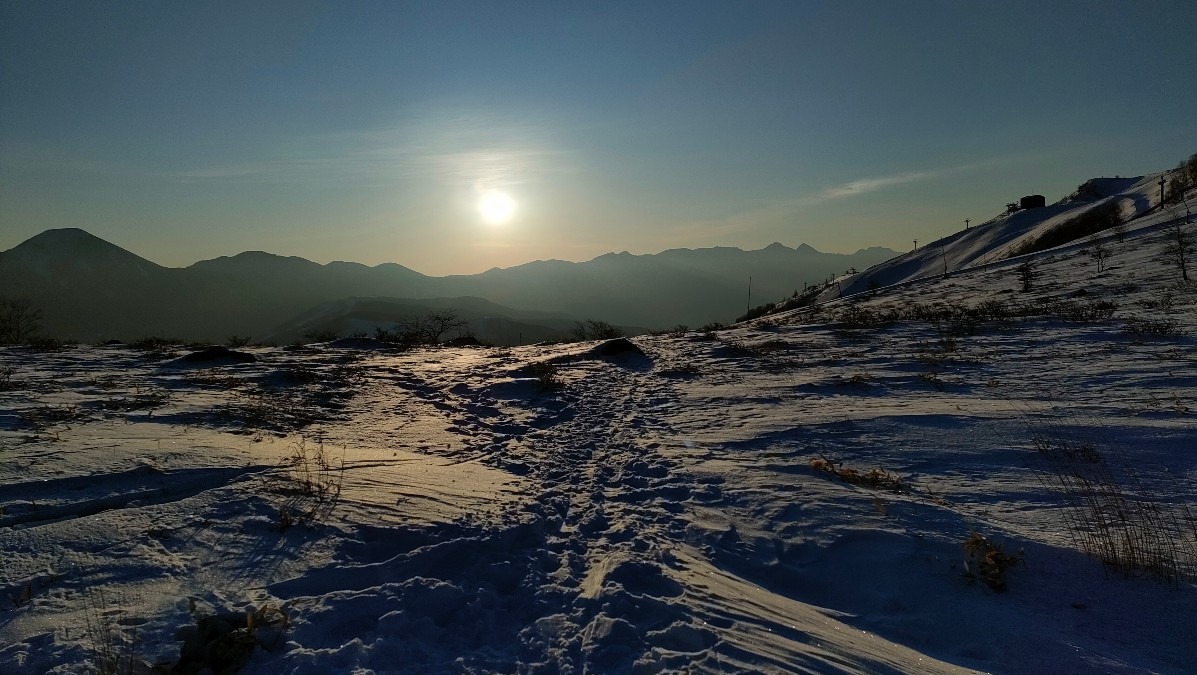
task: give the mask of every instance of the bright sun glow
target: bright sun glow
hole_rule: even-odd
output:
[[[516,202],[505,192],[495,190],[491,190],[482,194],[478,204],[478,209],[484,221],[491,225],[501,225],[510,221],[513,216],[517,206]]]

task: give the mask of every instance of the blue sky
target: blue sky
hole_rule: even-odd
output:
[[[427,2],[0,2],[0,251],[51,227],[80,227],[162,264],[176,266],[245,250],[263,250],[324,261],[397,262],[429,274],[468,273],[545,258],[584,260],[608,251],[654,252],[669,248],[723,245],[758,249],[774,241],[846,253],[873,244],[903,249],[991,217],[1024,193],[1059,199],[1087,177],[1159,171],[1197,151],[1197,5],[1192,2]],[[510,223],[486,224],[476,208],[480,193],[501,189],[519,204]]]

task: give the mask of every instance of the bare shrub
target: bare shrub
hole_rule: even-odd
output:
[[[403,347],[413,347],[420,343],[420,335],[415,332],[407,330],[402,327],[396,327],[389,329],[385,329],[381,327],[375,327],[374,336],[378,341]]]
[[[158,361],[176,357],[180,354],[178,348],[185,344],[182,339],[153,336],[148,336],[129,343],[130,348],[143,352],[143,359]]]
[[[455,331],[459,333],[465,329],[468,324],[458,316],[455,310],[432,311],[412,324],[412,329],[420,335],[423,344],[438,344],[444,335],[451,331]]]
[[[28,298],[10,298],[0,296],[0,344],[25,344],[34,338],[41,328],[42,312],[36,308]]]
[[[129,343],[130,348],[142,351],[159,351],[183,345],[184,341],[177,338],[170,338],[154,336],[148,336]]]
[[[320,411],[306,399],[303,392],[284,390],[250,389],[240,391],[234,402],[221,406],[214,411],[214,420],[226,424],[240,425],[244,433],[250,429],[265,430],[282,433],[303,428],[323,418]]]
[[[625,333],[622,329],[604,321],[591,319],[584,322],[580,321],[575,322],[575,326],[571,332],[571,336],[574,341],[605,340],[624,337]]]
[[[327,342],[336,340],[340,337],[340,333],[335,329],[322,329],[315,328],[307,330],[303,334],[303,338],[309,342]]]
[[[1095,233],[1089,237],[1089,257],[1097,263],[1099,275],[1104,271],[1106,262],[1110,256],[1110,251],[1103,243],[1100,234]]]
[[[389,330],[379,327],[375,329],[375,338],[383,342],[409,348],[419,345],[432,345],[439,344],[444,336],[451,331],[456,331],[459,336],[463,334],[467,326],[467,322],[459,318],[455,310],[449,310],[431,312],[421,317],[397,321]]]
[[[87,414],[76,406],[67,404],[59,405],[46,405],[20,411],[18,415],[21,421],[26,425],[36,431],[42,431],[57,425],[65,425],[86,418]]]
[[[1197,256],[1197,234],[1192,230],[1187,222],[1178,219],[1164,226],[1165,243],[1162,252],[1164,260],[1169,264],[1178,268],[1184,281],[1189,282],[1188,268]]]
[[[1049,312],[1067,320],[1078,322],[1099,321],[1111,318],[1118,307],[1117,303],[1110,301],[1099,300],[1086,302],[1059,301],[1046,305],[1045,309]]]
[[[139,410],[145,410],[152,414],[155,410],[169,405],[173,397],[172,392],[162,388],[137,383],[127,390],[121,396],[111,395],[96,402],[96,407],[107,412],[129,412]]]
[[[49,353],[50,352],[59,352],[74,348],[78,346],[78,342],[70,339],[62,340],[55,338],[40,336],[34,336],[26,341],[27,346],[37,352]]]
[[[561,376],[560,370],[554,363],[545,361],[531,364],[526,369],[527,373],[533,377],[536,378],[541,388],[546,391],[551,391],[559,389],[564,386],[564,382]]]
[[[880,327],[890,322],[892,318],[870,309],[852,306],[839,313],[838,320],[842,327],[848,329],[870,329]]]
[[[1146,309],[1158,309],[1165,312],[1171,311],[1175,305],[1175,294],[1172,290],[1165,288],[1161,288],[1156,291],[1151,298],[1139,300],[1137,304]]]
[[[746,313],[735,318],[734,323],[739,323],[761,317],[777,311],[778,307],[778,303],[767,303],[749,309]]]

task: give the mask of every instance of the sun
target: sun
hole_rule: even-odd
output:
[[[517,205],[514,199],[506,193],[498,190],[489,190],[481,194],[478,204],[478,210],[484,222],[491,225],[501,225],[510,221],[514,215]]]

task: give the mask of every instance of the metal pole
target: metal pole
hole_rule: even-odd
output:
[[[748,311],[751,311],[752,307],[751,302],[751,295],[752,279],[751,274],[748,279]]]
[[[969,228],[969,224],[971,219],[966,218],[965,220],[966,230]]]

